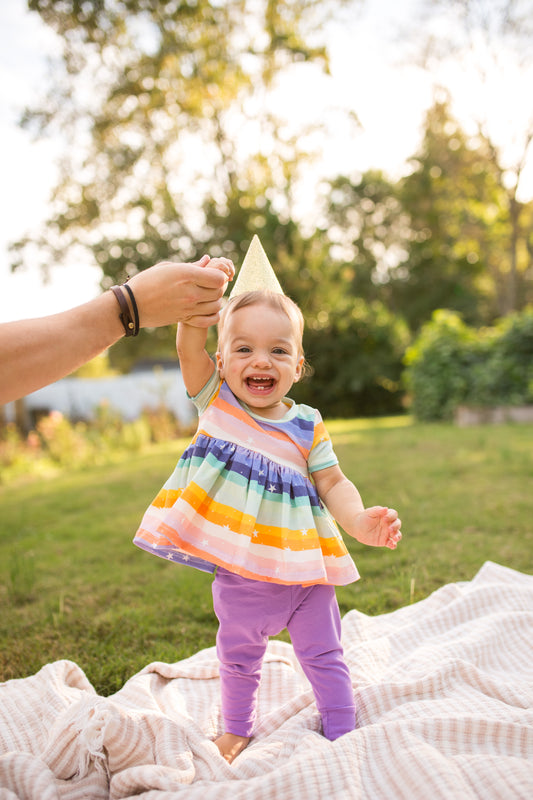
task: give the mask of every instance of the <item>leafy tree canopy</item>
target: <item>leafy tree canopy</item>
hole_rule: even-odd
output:
[[[147,2],[143,0],[30,0],[29,4],[61,37],[62,53],[53,70],[48,93],[39,107],[26,110],[23,123],[40,134],[58,130],[68,143],[53,197],[52,211],[39,241],[32,237],[46,263],[60,261],[75,243],[90,248],[111,284],[174,253],[190,259],[212,242],[203,209],[225,213],[236,194],[256,196],[265,191],[264,180],[250,172],[249,165],[281,158],[296,165],[302,155],[297,139],[287,140],[267,104],[268,90],[290,65],[309,61],[327,70],[328,62],[322,29],[332,13],[349,0],[200,0]],[[268,202],[282,208],[287,204],[287,187],[272,181]],[[235,252],[235,240],[221,240],[221,250],[230,254]],[[17,244],[21,261],[29,239]]]

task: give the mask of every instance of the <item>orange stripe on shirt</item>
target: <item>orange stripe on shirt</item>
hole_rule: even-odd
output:
[[[315,425],[313,442],[311,450],[319,443],[325,441],[329,441],[330,437],[324,424],[321,420],[319,423]]]
[[[253,517],[211,499],[203,489],[192,482],[182,494],[182,499],[203,518],[211,523],[230,530],[234,533],[246,536],[258,544],[282,549],[286,547],[294,551],[321,549],[324,555],[337,556],[346,555],[346,550],[343,540],[339,537],[320,537],[315,528],[309,529],[307,536],[302,537],[302,530],[291,531],[286,528],[263,525],[256,522]]]
[[[182,493],[183,489],[172,490],[168,490],[163,488],[159,492],[155,499],[152,501],[151,505],[157,508],[171,508],[175,503],[178,498]]]

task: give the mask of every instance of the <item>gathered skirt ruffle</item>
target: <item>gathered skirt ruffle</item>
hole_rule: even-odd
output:
[[[186,450],[172,474],[146,512],[134,539],[135,544],[159,556],[212,572],[217,565],[248,578],[284,584],[322,584],[345,585],[359,578],[358,572],[333,519],[321,501],[313,483],[295,469],[277,463],[260,453],[229,442],[200,434]]]

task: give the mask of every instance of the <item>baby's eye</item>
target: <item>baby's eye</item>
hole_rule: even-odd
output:
[[[278,347],[273,349],[273,353],[277,355],[283,355],[287,354],[287,350],[281,347]]]
[[[251,348],[247,346],[240,346],[237,350],[237,352],[242,353],[246,353],[251,352]]]

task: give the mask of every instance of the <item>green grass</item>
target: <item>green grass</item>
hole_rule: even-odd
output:
[[[209,575],[167,563],[135,548],[130,542],[144,510],[172,469],[184,442],[155,446],[144,453],[107,467],[66,473],[59,476],[0,487],[0,680],[27,676],[54,659],[69,658],[80,664],[100,695],[118,690],[129,677],[152,660],[177,661],[215,643],[216,621],[212,610]],[[340,420],[327,423],[344,471],[356,483],[367,505],[382,504],[397,507],[403,520],[404,540],[396,552],[365,547],[346,537],[363,580],[337,591],[342,613],[354,607],[368,614],[380,614],[424,597],[445,583],[471,579],[486,560],[493,560],[523,572],[533,572],[533,427],[512,425],[461,429],[446,425],[413,424],[407,417],[372,420]]]

